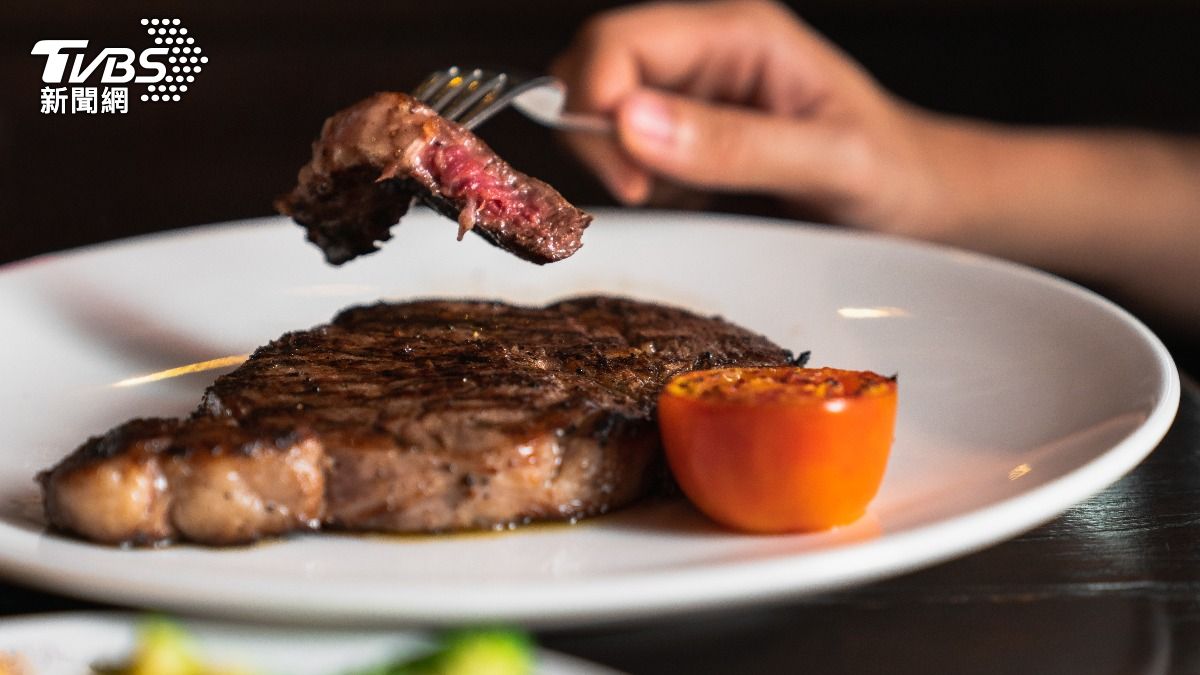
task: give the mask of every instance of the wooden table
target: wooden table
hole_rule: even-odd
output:
[[[915,573],[839,593],[766,607],[739,608],[659,621],[537,634],[542,645],[633,673],[901,673],[1044,673],[1089,675],[1200,672],[1200,386],[1185,377],[1178,418],[1161,444],[1145,462],[1116,484],[1032,532],[972,555]],[[0,615],[98,608],[93,604],[0,581]]]

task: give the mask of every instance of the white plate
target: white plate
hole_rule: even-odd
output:
[[[392,631],[352,629],[318,631],[184,620],[177,623],[186,630],[202,660],[213,665],[249,669],[257,674],[284,673],[291,675],[337,675],[427,653],[433,643],[428,635]],[[80,675],[91,672],[91,664],[109,665],[127,662],[136,645],[140,617],[111,613],[62,613],[0,620],[0,655],[18,659],[31,675]],[[539,649],[536,659],[537,675],[618,675],[615,671],[559,654]]]
[[[1115,305],[1048,274],[954,250],[835,230],[731,217],[606,211],[599,214],[579,255],[542,268],[518,260],[473,237],[456,244],[453,224],[420,212],[409,217],[381,252],[339,268],[327,267],[295,226],[272,218],[115,243],[19,264],[0,272],[0,313],[5,323],[0,368],[0,572],[28,583],[118,603],[234,616],[329,622],[342,620],[435,623],[502,619],[546,626],[629,618],[810,594],[899,573],[978,549],[1033,527],[1116,480],[1149,453],[1168,428],[1178,404],[1179,378],[1166,350],[1148,330]],[[44,533],[32,477],[89,437],[133,416],[186,414],[219,370],[126,386],[132,377],[248,351],[283,332],[325,322],[341,307],[385,297],[484,296],[533,303],[595,290],[669,302],[728,317],[795,350],[812,349],[813,363],[900,374],[901,399],[896,441],[884,485],[866,517],[853,526],[822,534],[772,537],[738,535],[712,526],[683,503],[650,504],[576,526],[536,527],[503,535],[428,537],[311,536],[242,549],[116,550]]]

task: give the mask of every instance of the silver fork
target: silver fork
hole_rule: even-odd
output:
[[[571,113],[564,111],[566,87],[562,81],[550,75],[526,76],[515,73],[477,69],[465,70],[455,66],[433,73],[411,92],[413,96],[431,107],[444,117],[471,130],[510,105],[537,123],[559,130],[610,133],[614,130],[610,120],[599,115]]]

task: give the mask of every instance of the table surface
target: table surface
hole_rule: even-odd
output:
[[[1200,385],[1185,376],[1178,418],[1158,448],[1141,465],[1117,483],[1036,530],[972,555],[907,575],[834,594],[766,607],[732,609],[684,618],[537,634],[541,645],[634,673],[782,673],[803,670],[820,673],[1037,673],[1104,675],[1111,673],[1200,673]],[[0,581],[0,615],[97,608],[94,604]]]

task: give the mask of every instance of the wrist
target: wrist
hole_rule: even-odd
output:
[[[990,201],[988,194],[990,181],[988,174],[993,168],[993,148],[1000,130],[983,123],[948,116],[902,104],[906,130],[911,141],[915,160],[910,162],[907,190],[909,195],[905,208],[898,210],[891,229],[893,233],[949,244],[961,244],[970,238],[969,231],[978,224]]]

